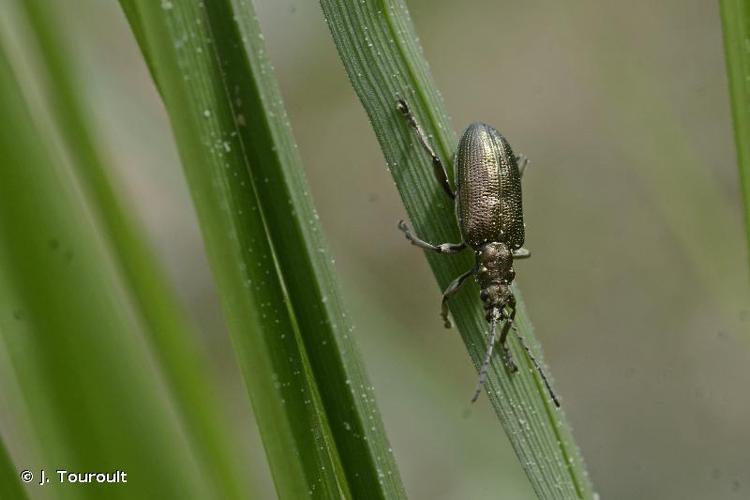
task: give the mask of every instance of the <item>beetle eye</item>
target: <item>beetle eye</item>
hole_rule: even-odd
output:
[[[481,290],[480,293],[480,299],[484,301],[485,301],[489,298],[489,294],[487,290]]]

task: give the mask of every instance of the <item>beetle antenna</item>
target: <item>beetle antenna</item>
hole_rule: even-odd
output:
[[[552,400],[557,408],[560,408],[560,403],[547,378],[540,364],[534,356],[516,327],[513,323],[512,327],[519,342],[524,349],[534,365],[542,380]]]
[[[471,401],[472,403],[476,402],[480,395],[486,379],[488,370],[496,339],[496,327],[499,315],[499,311],[496,309],[492,310],[490,325],[490,333],[483,362],[480,369],[479,377],[476,389]]]

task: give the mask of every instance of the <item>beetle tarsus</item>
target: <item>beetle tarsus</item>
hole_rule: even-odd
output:
[[[443,293],[442,297],[441,312],[441,316],[444,321],[444,326],[447,328],[451,328],[451,322],[448,315],[449,311],[447,301],[459,291],[466,282],[468,278],[475,274],[476,269],[471,269],[453,280]]]
[[[510,351],[507,347],[503,346],[502,351],[502,358],[503,362],[506,372],[510,375],[518,372],[518,367],[514,361],[512,355]]]
[[[441,318],[443,319],[445,328],[448,329],[452,328],[452,323],[446,311],[441,311]]]
[[[418,246],[420,246],[415,243],[415,238],[412,233],[408,225],[404,220],[400,220],[398,224],[398,228],[404,233],[405,238],[413,244]]]
[[[396,102],[396,106],[397,108],[405,117],[409,118],[411,115],[410,109],[409,109],[408,105],[404,99],[400,97],[397,97]]]

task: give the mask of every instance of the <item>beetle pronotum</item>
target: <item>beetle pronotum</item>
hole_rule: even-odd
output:
[[[455,193],[451,186],[445,166],[430,144],[426,136],[406,102],[399,97],[397,107],[415,133],[425,151],[430,155],[435,176],[444,191],[455,203],[455,210],[462,239],[460,243],[429,244],[412,233],[404,221],[399,221],[399,227],[411,243],[421,248],[443,254],[457,253],[469,247],[476,253],[476,266],[456,278],[443,293],[441,313],[446,327],[452,326],[448,317],[448,300],[459,291],[468,278],[474,276],[481,287],[480,297],[484,304],[485,316],[490,325],[489,338],[472,402],[477,400],[483,388],[497,336],[497,323],[503,322],[499,340],[503,361],[507,371],[513,373],[518,370],[505,343],[508,333],[512,328],[539,373],[555,405],[559,407],[559,402],[538,362],[513,324],[516,313],[516,301],[510,287],[515,275],[513,260],[530,257],[530,252],[523,247],[525,232],[522,207],[521,176],[528,162],[524,156],[514,154],[507,140],[494,127],[481,123],[472,123],[461,136],[453,161],[455,172]]]

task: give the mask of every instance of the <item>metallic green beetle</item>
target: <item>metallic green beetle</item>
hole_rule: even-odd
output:
[[[516,313],[516,301],[510,286],[514,279],[513,259],[530,258],[530,252],[523,247],[525,236],[522,205],[521,176],[528,162],[524,156],[514,154],[507,140],[494,127],[481,123],[471,124],[461,137],[454,159],[456,193],[451,187],[444,164],[432,148],[425,134],[405,101],[398,98],[397,107],[416,134],[422,146],[431,157],[435,176],[448,196],[455,201],[455,208],[462,239],[460,243],[429,244],[412,233],[404,221],[399,221],[399,227],[411,243],[421,248],[444,254],[454,254],[470,246],[476,254],[476,266],[454,280],[443,293],[442,314],[446,328],[450,327],[447,302],[471,276],[475,276],[481,288],[480,297],[484,304],[485,316],[490,325],[490,333],[484,359],[480,369],[479,380],[472,401],[476,401],[484,384],[496,339],[496,324],[504,321],[499,341],[506,370],[512,374],[518,370],[505,344],[510,328],[517,332],[513,323]],[[555,404],[559,403],[538,363],[520,336],[521,343],[540,374]]]

